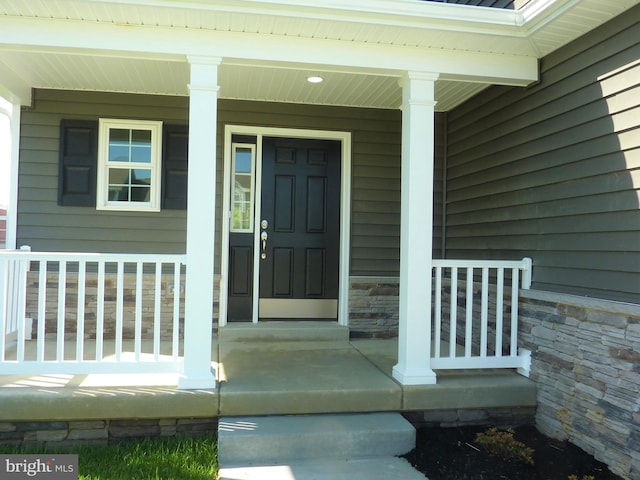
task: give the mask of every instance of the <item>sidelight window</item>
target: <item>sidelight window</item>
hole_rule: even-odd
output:
[[[251,144],[237,143],[232,143],[232,152],[231,207],[231,232],[238,233],[249,233],[253,231],[254,204],[254,199],[255,183],[254,179],[255,161],[255,145]]]

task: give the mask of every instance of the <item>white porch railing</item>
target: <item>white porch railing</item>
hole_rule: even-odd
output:
[[[520,349],[518,345],[518,310],[519,288],[529,289],[531,285],[532,259],[526,258],[520,261],[434,260],[433,339],[431,369],[460,369],[515,368],[523,375],[528,376],[530,365],[530,352]]]
[[[0,251],[0,374],[49,374],[182,372],[183,337],[181,331],[184,314],[183,287],[185,255],[151,255],[72,253],[45,253],[22,251]],[[515,261],[433,260],[434,288],[431,369],[516,368],[527,376],[530,365],[530,354],[518,347],[518,300],[520,288],[529,289],[531,284],[531,259]],[[29,321],[33,317],[33,329]]]
[[[184,255],[159,255],[27,252],[23,251],[0,251],[0,332],[7,332],[17,326],[16,339],[0,334],[0,373],[5,374],[50,374],[180,372],[182,368],[180,327],[183,314],[182,286]],[[33,332],[29,332],[27,317],[33,317]]]

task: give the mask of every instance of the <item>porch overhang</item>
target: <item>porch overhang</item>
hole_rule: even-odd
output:
[[[0,1],[0,93],[29,106],[31,88],[109,91],[188,96],[188,55],[215,56],[224,59],[220,69],[221,98],[358,106],[377,108],[398,108],[402,99],[396,80],[409,70],[439,73],[436,89],[437,110],[446,111],[491,84],[525,86],[537,80],[539,58],[638,2],[627,0],[604,6],[600,0],[563,1],[559,0],[531,0],[517,10],[477,7],[413,0],[399,2],[394,0],[325,2],[271,0],[228,2],[135,0],[127,2],[104,0],[77,2],[72,0],[24,1]],[[320,72],[328,81],[312,89],[298,80]]]
[[[22,104],[28,104],[30,88],[129,92],[189,96],[189,173],[186,252],[188,268],[185,305],[185,344],[190,346],[180,387],[194,389],[215,387],[210,365],[213,253],[216,210],[216,138],[218,98],[398,109],[402,105],[402,166],[399,359],[392,375],[405,386],[435,383],[435,374],[430,366],[431,304],[431,252],[435,111],[450,109],[491,83],[525,86],[537,79],[538,58],[545,50],[534,37],[566,16],[573,6],[598,4],[598,0],[529,2],[567,7],[541,11],[529,20],[516,16],[510,17],[517,25],[508,25],[505,14],[492,21],[488,12],[477,10],[478,22],[435,17],[437,26],[430,20],[406,28],[407,15],[389,13],[391,28],[381,20],[384,8],[391,8],[392,0],[380,0],[369,7],[355,0],[316,11],[298,2],[249,2],[257,11],[245,18],[229,6],[235,2],[139,2],[53,0],[0,2],[0,79],[7,72],[5,89]],[[303,79],[311,73],[328,77],[322,85],[310,86]],[[340,18],[338,30],[330,30],[332,15]],[[640,0],[626,0],[619,9],[627,8]],[[497,34],[487,30],[486,25],[495,25]],[[406,0],[416,7],[424,2]]]
[[[5,89],[13,93],[25,105],[30,105],[30,88],[86,90],[186,96],[189,73],[188,56],[209,56],[213,53],[223,59],[220,70],[220,98],[397,109],[401,102],[401,92],[396,82],[405,72],[416,68],[441,73],[438,86],[440,110],[450,109],[464,99],[491,84],[526,86],[538,79],[537,58],[529,56],[388,44],[377,44],[327,39],[281,36],[262,34],[136,26],[113,24],[88,24],[67,20],[46,20],[27,18],[3,19],[0,34],[0,71]],[[321,74],[326,82],[311,89],[305,81],[310,74]],[[377,91],[373,97],[362,92]],[[78,38],[85,39],[78,45]]]

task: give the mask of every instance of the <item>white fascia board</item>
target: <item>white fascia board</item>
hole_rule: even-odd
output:
[[[601,17],[603,22],[608,20],[639,3],[639,0],[617,0],[614,2],[608,2],[605,0],[537,0],[529,2],[521,8],[519,12],[522,16],[522,35],[531,36],[571,11],[572,11],[580,16],[580,12],[589,12],[590,8],[605,9],[610,13]]]
[[[173,61],[193,55],[222,57],[223,62],[252,65],[256,62],[269,63],[273,66],[294,66],[313,65],[319,68],[326,67],[348,72],[399,76],[410,70],[440,73],[442,78],[463,78],[469,81],[484,81],[491,79],[498,83],[512,85],[526,85],[538,79],[538,61],[533,57],[376,44],[246,33],[211,31],[169,27],[137,27],[75,21],[13,18],[0,20],[0,49],[16,45],[16,49],[27,47],[31,51],[57,52],[67,54],[104,55],[129,58],[134,57]]]
[[[583,1],[584,0],[536,0],[530,1],[524,5],[520,11],[522,18],[523,25],[527,26],[527,31],[532,30],[533,24],[537,26],[548,23]]]
[[[539,30],[567,12],[578,4],[583,0],[537,0],[528,2],[521,10],[523,30],[527,35]]]

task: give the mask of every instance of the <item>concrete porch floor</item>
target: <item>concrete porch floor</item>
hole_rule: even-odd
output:
[[[397,357],[397,339],[340,340],[328,337],[319,341],[312,341],[299,338],[271,339],[259,342],[242,341],[223,335],[212,344],[212,366],[218,370],[219,385],[216,390],[177,390],[178,374],[102,375],[32,375],[28,376],[0,375],[0,421],[29,421],[214,417],[236,415],[298,414],[345,412],[414,411],[524,407],[536,406],[535,383],[511,370],[486,370],[438,372],[438,384],[425,386],[401,386],[390,376]]]

